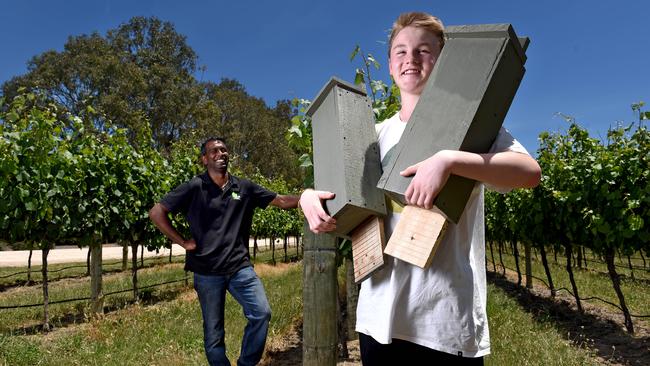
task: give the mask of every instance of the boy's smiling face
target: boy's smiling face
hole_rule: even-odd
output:
[[[399,88],[402,94],[407,94],[420,95],[440,53],[441,49],[438,38],[434,34],[429,31],[419,27],[407,26],[398,33],[394,38],[391,46],[389,64],[390,74]]]

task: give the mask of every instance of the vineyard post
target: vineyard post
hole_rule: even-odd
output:
[[[118,240],[118,244],[122,247],[122,271],[126,271],[128,264],[128,252],[129,246],[127,241],[122,240]]]
[[[132,261],[132,274],[133,294],[133,298],[134,302],[138,302],[139,298],[138,287],[138,279],[137,277],[138,265],[137,261],[138,243],[134,241],[131,243]]]
[[[44,314],[43,330],[48,333],[50,329],[49,318],[49,300],[48,277],[48,262],[47,260],[50,248],[50,244],[42,243],[42,282]]]
[[[29,252],[28,261],[27,280],[27,285],[31,284],[32,282],[31,276],[32,272],[32,263],[33,247],[33,243],[30,242],[29,247],[30,247]]]
[[[91,254],[90,263],[91,289],[91,309],[92,313],[97,314],[103,313],[103,304],[102,281],[102,247],[101,240],[95,240],[90,246],[90,250]]]
[[[313,234],[305,223],[304,233],[303,284],[303,366],[323,366],[336,365],[338,337],[337,316],[337,306],[338,294],[336,257],[337,243],[337,238],[328,234]]]

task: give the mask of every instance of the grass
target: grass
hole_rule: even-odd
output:
[[[55,264],[48,264],[48,276],[50,281],[55,281],[68,278],[86,277],[86,263],[57,263]],[[0,289],[25,285],[28,280],[27,267],[25,262],[25,267],[0,267]],[[270,262],[272,258],[272,253],[266,241],[260,240],[260,249],[257,253],[255,262],[260,263]],[[103,261],[103,273],[114,273],[122,271],[122,261],[117,259]],[[150,267],[169,262],[169,256],[158,256],[156,257],[145,257],[143,260],[144,267]],[[34,265],[31,269],[31,278],[32,284],[39,284],[43,281],[41,272],[42,266],[38,265]],[[281,242],[276,244],[275,259],[279,263],[284,260],[284,251]],[[177,254],[172,256],[172,263],[184,263],[184,254]],[[296,249],[295,245],[291,245],[287,251],[288,258],[296,257]],[[127,270],[130,271],[132,267],[130,249],[127,264]],[[140,257],[138,257],[138,266],[141,262]],[[251,247],[251,258],[253,253]]]
[[[519,366],[548,365],[559,365],[572,366],[597,364],[588,351],[576,347],[564,338],[552,321],[541,321],[530,314],[522,310],[515,300],[500,288],[489,283],[488,288],[488,302],[487,309],[489,322],[492,354],[486,357],[486,365],[515,365]]]
[[[203,351],[200,308],[193,290],[180,282],[161,288],[154,288],[149,295],[151,300],[130,305],[130,292],[113,300],[108,297],[106,303],[116,309],[99,318],[79,318],[76,325],[69,321],[71,314],[85,314],[84,303],[63,303],[56,312],[59,326],[48,334],[24,332],[25,328],[40,322],[42,309],[0,310],[0,365],[202,365],[206,363]],[[567,338],[566,332],[551,319],[533,315],[519,306],[516,297],[491,283],[488,288],[488,312],[493,353],[485,359],[487,365],[584,365],[597,364],[590,352],[576,347]],[[298,264],[281,264],[275,267],[259,264],[256,269],[264,284],[273,312],[268,341],[276,343],[302,315],[302,266]],[[238,355],[245,320],[237,303],[228,295],[226,306],[226,344],[228,357],[234,363]],[[139,271],[141,284],[159,282],[185,275],[180,264],[165,264]],[[88,285],[85,279],[67,279],[51,284],[58,296],[80,296],[87,293]],[[10,301],[24,303],[39,300],[40,286],[14,289],[0,293],[0,304]],[[130,287],[130,272],[106,275],[104,289]],[[270,260],[270,252],[262,252],[258,258],[259,263]],[[609,280],[601,275],[598,280],[609,285]]]
[[[0,310],[0,333],[33,333],[42,322],[43,316],[43,306],[5,310]],[[167,258],[159,258],[148,262],[149,267],[138,270],[138,284],[139,288],[170,281],[185,279],[182,262],[178,262],[178,258],[171,264],[161,265],[169,262]],[[85,268],[81,274],[49,282],[49,301],[54,302],[63,300],[90,297],[90,277],[81,277],[85,272]],[[87,316],[88,300],[86,300],[49,305],[50,321],[56,327],[61,327],[71,323],[83,322]],[[43,303],[42,285],[15,287],[0,293],[0,306],[11,306]],[[103,277],[103,293],[128,290],[133,287],[130,269],[124,272],[118,271],[106,273]],[[142,290],[141,296],[145,302],[153,302],[176,296],[180,287],[184,286],[184,281]],[[119,309],[133,302],[133,296],[131,291],[105,297],[104,306],[110,310]],[[255,263],[263,263],[270,262],[272,255],[271,251],[258,252]],[[59,267],[85,267],[85,264],[66,264]],[[16,272],[20,272],[25,268],[12,268]],[[278,260],[278,251],[276,251],[276,260]],[[105,261],[110,264],[116,261]]]
[[[70,278],[86,277],[86,263],[58,263],[56,264],[48,264],[48,275],[49,281],[55,281]],[[21,286],[27,284],[28,277],[27,273],[27,267],[5,267],[0,269],[0,288],[4,287]],[[113,273],[122,271],[122,260],[108,260],[103,262],[103,269],[104,273]],[[146,257],[143,262],[145,268],[154,266],[165,263],[169,263],[169,256],[160,256],[158,257]],[[42,283],[41,265],[32,266],[31,273],[31,281],[36,284]],[[184,255],[176,255],[172,257],[172,263],[182,263],[184,260]],[[127,271],[132,269],[130,256],[127,265]],[[140,265],[140,259],[138,256],[138,265]]]
[[[580,298],[598,297],[618,305],[619,302],[604,264],[599,265],[589,261],[589,267],[585,269],[574,268],[574,274]],[[650,293],[648,289],[649,280],[643,279],[643,276],[649,277],[650,272],[641,270],[635,270],[636,279],[632,279],[624,269],[616,268],[625,276],[621,277],[621,287],[625,297],[626,304],[633,315],[650,315]],[[558,263],[555,264],[552,254],[547,257],[555,289],[561,288],[572,289],[568,273],[565,268],[565,257],[558,255]],[[533,256],[531,260],[533,276],[548,282],[540,257],[538,260]],[[505,266],[514,270],[515,266],[514,256],[507,253],[502,253]],[[597,300],[590,300],[588,303],[607,308],[611,311],[620,312],[617,308]],[[498,272],[500,269],[497,250],[495,246],[495,258]],[[525,271],[523,257],[519,262],[523,277]],[[488,270],[493,271],[493,265],[488,261]],[[541,283],[536,278],[532,282]],[[489,252],[487,259],[491,259]],[[562,293],[572,296],[563,291]],[[526,280],[524,276],[522,282]]]
[[[35,327],[42,323],[43,313],[42,306],[4,310],[0,311],[0,333],[14,332],[31,333]],[[71,299],[90,297],[90,279],[86,277],[55,281],[49,284],[49,302]],[[63,327],[70,323],[84,321],[87,313],[87,299],[78,301],[53,304],[49,306],[51,322],[55,327]],[[138,271],[138,285],[141,287],[184,278],[185,274],[182,268],[182,264],[177,263],[143,269]],[[7,306],[43,303],[42,286],[30,286],[10,289],[0,294],[0,306]],[[103,293],[126,290],[130,289],[132,285],[130,272],[103,275]],[[179,282],[143,290],[144,301],[150,301],[155,299],[168,298],[176,293],[179,286],[183,286],[184,282]],[[126,292],[105,297],[104,306],[111,310],[121,308],[133,301],[132,291]]]
[[[17,335],[4,331],[0,337],[0,365],[200,365],[205,364],[202,340],[202,326],[200,308],[193,290],[176,285],[176,295],[152,305],[139,304],[115,311],[97,319],[88,319],[87,323],[61,328],[48,334]],[[269,334],[270,338],[281,337],[302,312],[301,287],[301,266],[295,265],[284,265],[284,270],[261,265],[255,267],[262,278],[273,312]],[[234,362],[238,356],[242,334],[246,321],[238,304],[228,295],[226,305],[226,344],[228,357]],[[150,276],[157,279],[176,276],[179,269],[176,264],[162,266]],[[21,322],[7,317],[1,322],[9,321],[15,327]],[[23,315],[14,314],[17,320]]]

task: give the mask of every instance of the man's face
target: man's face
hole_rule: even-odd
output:
[[[391,46],[389,64],[390,74],[399,88],[402,94],[409,94],[420,95],[428,78],[431,73],[440,53],[440,46],[438,38],[432,33],[422,28],[408,26],[401,30],[395,37]]]
[[[202,157],[202,161],[208,170],[212,170],[223,173],[227,171],[229,160],[229,155],[228,150],[226,146],[222,141],[214,140],[207,143],[205,147],[205,153]]]

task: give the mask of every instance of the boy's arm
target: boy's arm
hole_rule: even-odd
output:
[[[180,235],[171,222],[168,215],[170,211],[165,206],[158,202],[149,212],[149,217],[158,229],[169,239],[174,243],[177,243],[182,246],[185,250],[190,251],[196,249],[196,244],[194,239],[186,240]]]
[[[460,151],[442,150],[431,157],[400,172],[402,176],[414,176],[405,193],[407,203],[428,209],[432,208],[434,199],[442,188],[451,174],[461,176],[499,187],[508,188],[529,188],[534,187],[539,183],[541,176],[541,169],[535,160],[527,154],[511,151],[481,154]]]

